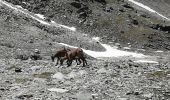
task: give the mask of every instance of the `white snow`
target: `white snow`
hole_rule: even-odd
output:
[[[65,25],[58,24],[54,21],[51,21],[52,25],[57,27],[61,27],[74,31],[76,31],[76,28],[74,27],[69,27]]]
[[[120,50],[113,48],[110,46],[106,44],[102,44],[101,42],[101,45],[107,50],[102,52],[87,50],[83,49],[84,52],[91,56],[95,58],[106,57],[117,57],[126,56],[130,56],[138,58],[142,58],[147,57],[145,55],[138,53],[129,52]],[[70,47],[75,48],[77,47],[69,45],[68,44],[60,43],[59,44]]]
[[[51,21],[51,23],[49,23],[43,20],[45,19],[44,15],[38,14],[33,14],[30,12],[28,12],[28,10],[23,9],[21,6],[17,5],[16,6],[9,3],[5,1],[0,0],[0,4],[1,3],[9,7],[10,8],[20,12],[27,15],[36,20],[42,24],[47,25],[51,25],[52,24],[56,27],[60,27],[68,29],[74,31],[76,31],[76,28],[74,27],[69,27],[65,25],[59,24],[55,23],[57,22]]]
[[[128,1],[133,3],[151,12],[154,13],[167,20],[170,20],[170,19],[161,14],[149,7],[145,5],[134,0],[128,0]]]
[[[158,50],[154,52],[161,53],[164,51]]]
[[[43,19],[47,18],[43,16],[45,15],[39,14],[34,14],[37,16],[42,19]]]
[[[41,23],[46,25],[50,25],[50,24],[46,22],[35,17],[29,14],[28,12],[24,11],[21,9],[23,7],[16,8],[19,6],[17,5],[18,6],[13,6],[10,4],[4,1],[0,0],[1,3],[11,8],[12,9],[13,9],[27,15],[31,17]]]
[[[69,91],[69,90],[58,88],[49,88],[51,89],[47,89],[52,92],[64,93],[68,91]]]
[[[94,37],[91,39],[98,41],[99,43],[100,39],[99,37],[98,37]]]
[[[158,64],[158,62],[157,61],[145,60],[138,60],[133,62],[140,63],[153,63]]]

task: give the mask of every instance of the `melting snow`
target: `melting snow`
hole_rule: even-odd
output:
[[[42,19],[45,19],[44,15],[38,14],[34,14],[37,16]]]
[[[53,21],[52,20],[51,23],[46,22],[46,21],[43,20],[45,19],[44,15],[38,14],[34,14],[34,15],[30,12],[29,12],[21,7],[22,6],[17,5],[15,6],[14,4],[14,6],[11,4],[7,2],[0,0],[1,3],[9,7],[10,8],[20,12],[27,15],[36,20],[42,24],[47,25],[51,25],[52,22],[52,24],[56,27],[61,27],[74,31],[76,31],[76,28],[74,27],[69,27],[64,25],[58,24]]]
[[[61,27],[74,31],[76,31],[76,28],[74,27],[69,27],[64,25],[58,24],[54,21],[51,21],[52,25],[57,27]]]
[[[154,52],[160,53],[164,52],[160,50]]]
[[[138,58],[142,58],[147,57],[145,55],[138,53],[129,52],[120,50],[113,48],[110,46],[106,44],[100,44],[107,50],[103,52],[102,52],[87,50],[83,49],[84,52],[91,56],[95,58],[104,57],[117,57],[126,56],[130,56]],[[77,48],[75,46],[67,45],[69,44],[60,43],[59,44],[74,48]]]
[[[57,88],[51,88],[47,90],[54,92],[63,93],[64,93],[68,91],[69,90]]]
[[[50,25],[50,24],[46,22],[35,17],[29,14],[29,12],[23,11],[25,9],[21,9],[22,7],[21,6],[19,7],[18,5],[15,7],[14,7],[10,4],[4,1],[2,1],[0,0],[1,3],[11,8],[12,9],[16,10],[24,14],[28,15],[39,22],[46,25]],[[19,8],[17,8],[18,6]]]
[[[144,60],[138,60],[133,62],[142,63],[153,63],[158,64],[158,62],[156,61]]]

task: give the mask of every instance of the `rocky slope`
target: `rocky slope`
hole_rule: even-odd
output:
[[[118,42],[125,46],[126,46],[130,45],[126,43],[130,43],[133,48],[149,49],[153,49],[168,50],[170,49],[169,36],[170,38],[169,29],[169,23],[164,23],[164,21],[144,11],[138,10],[133,7],[125,1],[123,0],[68,0],[70,1],[62,0],[56,0],[58,1],[50,0],[28,0],[30,1],[22,0],[23,1],[15,0],[5,0],[7,1],[17,5],[21,5],[22,7],[27,9],[35,13],[39,13],[44,15],[50,19],[54,20],[59,23],[61,23],[65,25],[74,26],[79,30],[85,33],[92,35],[101,37],[105,43],[108,43],[113,44]],[[155,4],[159,4],[155,2],[153,2],[153,6]],[[164,5],[164,3],[160,4]]]

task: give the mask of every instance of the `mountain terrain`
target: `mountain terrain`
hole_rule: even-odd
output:
[[[1,0],[0,3],[0,78],[0,99],[5,100],[169,100],[170,98],[170,47],[170,21],[164,19],[125,0],[4,0],[6,1]],[[150,57],[150,60],[157,60],[153,63],[145,62],[147,63],[135,62],[138,58],[129,56],[117,57],[107,57],[95,58],[85,53],[88,65],[84,67],[73,62],[72,66],[68,67],[65,62],[63,66],[55,66],[55,63],[51,61],[51,57],[58,49],[64,47],[59,43],[63,43],[98,52],[103,52],[106,50],[101,43],[107,44],[120,50],[125,50],[131,52],[142,53]],[[135,0],[148,6],[167,17],[168,17],[170,1],[166,0]],[[54,21],[60,25],[63,25],[76,28],[76,32],[64,27],[51,26],[52,21]],[[35,18],[40,19],[51,24],[49,25],[43,24]],[[45,19],[39,18],[33,14],[39,14],[44,15]],[[99,41],[94,40],[93,37],[100,37]],[[18,11],[21,7],[28,10]],[[9,3],[11,7],[5,5],[3,2]],[[39,54],[34,54],[37,49]],[[11,9],[12,7],[16,7],[16,9]]]

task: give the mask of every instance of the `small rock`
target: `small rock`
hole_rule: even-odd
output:
[[[151,99],[152,98],[154,94],[152,93],[146,93],[148,94],[143,94],[143,97],[149,99]]]
[[[118,98],[118,100],[130,100],[127,98]]]
[[[134,94],[135,95],[140,95],[140,92],[139,91],[135,91]]]
[[[11,87],[10,90],[20,90],[21,88],[21,87],[16,85],[16,86]]]
[[[35,71],[40,70],[41,66],[32,66],[31,69],[33,71]]]
[[[66,89],[56,88],[49,88],[51,89],[47,89],[52,92],[64,93],[70,91]]]
[[[126,93],[126,95],[130,95],[134,93],[134,91],[130,91]]]
[[[81,76],[89,74],[84,70],[80,70],[80,71],[77,73]]]
[[[28,99],[34,96],[31,94],[26,94],[28,95],[25,94],[23,95],[17,96],[17,98],[21,99],[25,99],[23,100]]]
[[[73,2],[70,4],[76,8],[81,8],[81,3],[77,2]]]
[[[107,70],[104,68],[102,68],[98,70],[97,73],[107,73]]]
[[[21,68],[15,68],[15,72],[18,72],[16,73],[22,72]]]
[[[74,78],[80,75],[77,75],[79,74],[73,71],[71,72],[67,75],[69,79],[70,78]]]
[[[92,99],[97,99],[99,95],[96,93],[94,94],[92,94]]]
[[[65,78],[65,77],[62,73],[58,72],[51,77],[59,80],[64,80]]]

